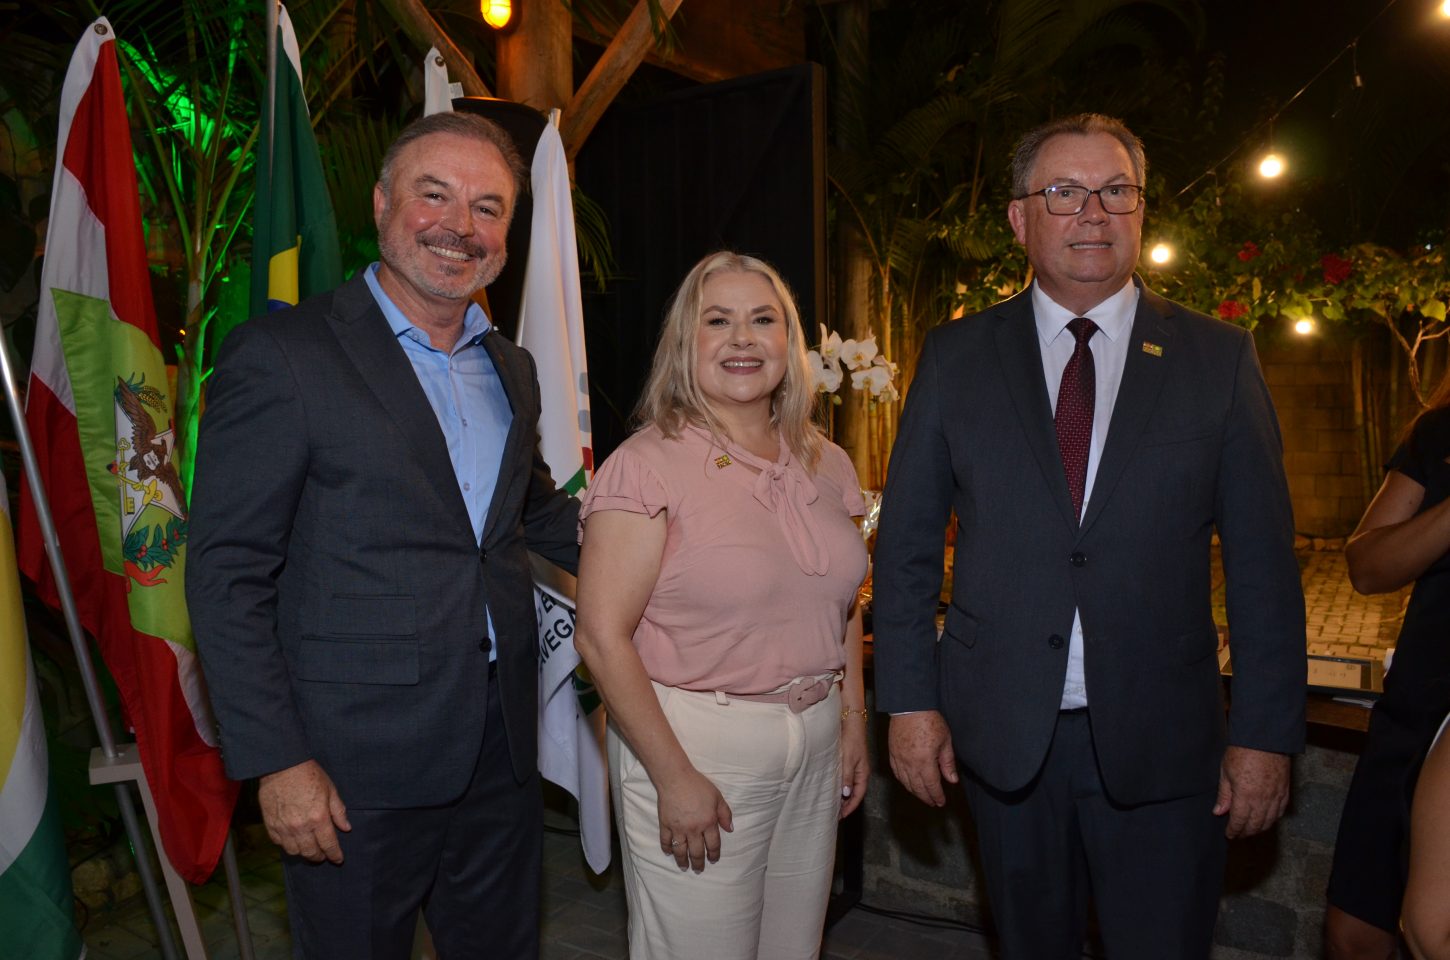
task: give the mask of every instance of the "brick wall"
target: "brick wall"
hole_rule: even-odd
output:
[[[1260,334],[1256,339],[1261,362],[1282,427],[1286,466],[1297,531],[1310,536],[1332,537],[1345,535],[1355,527],[1366,505],[1360,478],[1358,440],[1353,421],[1353,399],[1349,345],[1320,338],[1286,338]]]

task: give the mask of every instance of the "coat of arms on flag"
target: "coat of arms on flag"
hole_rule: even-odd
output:
[[[130,580],[146,588],[167,582],[162,577],[173,565],[186,538],[186,510],[180,479],[171,458],[175,435],[168,417],[165,431],[158,430],[157,417],[167,418],[171,406],[164,392],[146,383],[144,374],[135,379],[117,377],[114,394],[116,419],[116,456],[111,467],[118,480],[120,517],[125,571]]]

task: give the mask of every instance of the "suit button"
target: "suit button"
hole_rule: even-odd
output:
[[[1069,560],[1072,566],[1080,568],[1086,564],[1087,559],[1085,554],[1079,551],[1075,551],[1070,555]]]
[[[487,557],[487,551],[480,548],[479,558],[480,556],[480,561],[486,563]]]
[[[1048,638],[1048,643],[1049,647],[1055,650],[1063,648],[1065,642],[1062,636],[1054,634]]]
[[[479,649],[485,653],[489,653],[492,647],[491,637],[485,636],[479,641]]]

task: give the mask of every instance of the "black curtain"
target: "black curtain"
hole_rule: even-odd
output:
[[[810,343],[825,303],[824,71],[812,63],[679,91],[644,105],[611,107],[581,150],[576,165],[577,185],[605,211],[618,272],[603,295],[585,289],[585,318],[596,464],[628,436],[630,414],[646,376],[668,299],[690,267],[706,254],[723,247],[760,257],[774,264],[795,292]]]

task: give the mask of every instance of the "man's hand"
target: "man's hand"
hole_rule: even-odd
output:
[[[345,806],[330,778],[316,761],[310,760],[264,776],[260,779],[259,800],[269,838],[287,853],[320,863],[325,859],[335,864],[342,864],[343,856],[334,828],[350,832]]]
[[[1282,815],[1287,807],[1290,791],[1290,759],[1288,755],[1229,745],[1223,759],[1217,800],[1213,808],[1214,816],[1229,815],[1225,834],[1230,839],[1255,835],[1269,829]]]
[[[943,807],[946,800],[941,778],[954,784],[959,781],[949,727],[939,711],[929,710],[891,717],[889,726],[888,749],[890,762],[894,775],[915,797],[932,806]]]

